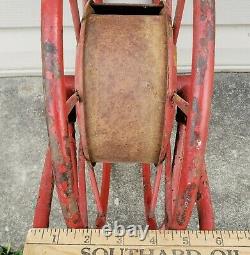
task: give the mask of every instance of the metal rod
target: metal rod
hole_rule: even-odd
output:
[[[79,143],[78,158],[78,173],[79,197],[78,199],[79,207],[80,212],[83,224],[83,228],[87,228],[88,226],[88,217],[87,198],[86,184],[85,165],[85,159],[83,153],[81,142]]]
[[[49,149],[46,154],[46,156],[42,175],[38,194],[37,202],[34,215],[33,223],[33,227],[36,228],[48,228],[49,226],[49,219],[53,194],[54,186],[54,181],[51,160],[51,154]]]
[[[98,213],[101,218],[104,214],[104,211],[101,200],[97,182],[94,170],[94,167],[89,164],[88,169],[89,167],[89,175],[91,184],[91,188],[93,193],[97,208]]]
[[[174,103],[178,106],[181,111],[187,115],[189,107],[189,103],[186,101],[176,93],[174,93],[173,98],[172,97]]]
[[[144,203],[145,213],[147,224],[148,224],[150,229],[156,229],[157,227],[155,217],[150,216],[150,207],[152,199],[152,190],[150,178],[151,178],[150,164],[142,164],[142,173],[143,179],[144,197]]]
[[[71,111],[72,111],[76,104],[79,100],[79,97],[77,92],[75,92],[66,102],[66,107],[67,115],[69,115]]]
[[[172,166],[173,171],[172,169],[173,174],[172,179],[172,215],[173,213],[174,205],[175,205],[177,198],[178,191],[179,187],[181,172],[183,165],[183,151],[185,139],[186,129],[186,125],[182,123],[179,122],[177,125],[176,137],[174,151]]]
[[[154,217],[155,207],[156,209],[157,202],[159,191],[162,174],[163,168],[163,163],[162,163],[157,166],[157,167],[155,179],[153,189],[152,197],[150,206],[149,215],[150,219],[152,217]]]
[[[212,205],[212,202],[210,190],[208,182],[208,178],[204,161],[199,188],[197,195],[197,205],[199,220],[200,229],[203,230],[214,230],[215,228],[214,213]]]
[[[183,13],[184,8],[185,4],[185,0],[178,0],[177,3],[173,25],[173,41],[176,46],[177,42],[177,41],[180,29]]]
[[[81,27],[79,11],[78,6],[77,0],[69,0],[71,11],[74,27],[76,40],[78,42],[80,34],[80,27]]]
[[[167,227],[171,225],[172,219],[172,167],[171,150],[171,146],[170,143],[167,147],[167,153],[165,163],[165,227]]]
[[[72,167],[72,185],[74,194],[77,200],[78,200],[78,179],[77,166],[76,149],[75,132],[75,124],[71,122],[69,123],[68,124],[69,139],[70,147],[70,151]]]
[[[106,217],[108,205],[109,191],[110,187],[110,183],[111,165],[112,167],[111,163],[103,163],[103,168],[102,173],[103,173],[102,177],[101,192],[100,197],[102,205],[103,211],[103,215],[98,215],[96,221],[96,226],[99,228],[103,227],[106,221]]]

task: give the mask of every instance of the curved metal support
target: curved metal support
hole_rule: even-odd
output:
[[[164,160],[166,156],[167,147],[169,143],[174,119],[175,106],[172,101],[172,97],[174,92],[176,91],[177,81],[176,68],[176,64],[174,60],[176,58],[174,57],[175,47],[173,41],[172,18],[172,0],[168,0],[167,2],[166,0],[166,20],[168,39],[167,43],[168,47],[168,65],[167,78],[168,82],[166,88],[166,99],[165,108],[164,125],[162,141],[161,147],[158,164],[159,164],[164,161]]]
[[[75,228],[80,228],[83,226],[78,206],[76,194],[74,193],[73,182],[74,182],[73,171],[72,156],[68,128],[66,108],[66,95],[64,83],[63,47],[63,6],[62,1],[58,0],[51,1],[47,0],[42,0],[42,50],[43,72],[43,80],[47,118],[47,123],[49,139],[49,144],[51,152],[51,156],[53,171],[58,195],[65,221],[68,227]]]
[[[214,52],[214,47],[215,41],[214,37],[215,31],[215,5],[214,0],[194,0],[194,32],[192,74],[190,105],[187,117],[187,131],[185,140],[184,151],[183,166],[178,193],[173,216],[173,228],[178,229],[185,229],[189,222],[194,204],[196,200],[196,195],[198,190],[206,145],[208,129],[208,124],[213,86]]]

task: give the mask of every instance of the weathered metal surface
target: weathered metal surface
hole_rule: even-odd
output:
[[[194,41],[193,52],[192,77],[190,87],[188,92],[190,96],[188,96],[190,104],[187,116],[186,130],[186,134],[183,152],[183,160],[178,193],[175,203],[175,208],[173,214],[173,228],[178,229],[185,229],[189,222],[196,199],[198,189],[203,166],[208,132],[208,126],[213,86],[214,54],[215,34],[215,4],[214,0],[194,0]]]
[[[42,0],[42,50],[43,72],[43,80],[47,118],[47,125],[49,137],[49,143],[51,155],[52,165],[58,196],[61,206],[65,221],[68,227],[78,228],[82,227],[82,223],[77,202],[77,194],[75,194],[74,181],[74,162],[72,162],[72,154],[67,120],[68,118],[66,111],[66,93],[64,85],[63,52],[63,37],[62,30],[63,26],[62,21],[63,9],[62,2],[59,0],[52,1],[48,0]]]
[[[165,18],[165,22],[167,27],[167,39],[166,43],[168,48],[168,52],[167,56],[168,62],[168,69],[166,74],[167,78],[167,86],[166,90],[167,90],[165,102],[165,108],[164,125],[161,144],[160,155],[159,153],[158,164],[160,164],[166,158],[167,148],[169,144],[170,139],[173,126],[174,117],[175,111],[175,106],[172,101],[173,94],[176,90],[177,82],[176,72],[177,72],[176,62],[174,61],[175,55],[175,47],[173,41],[172,17],[172,0],[167,0],[165,3],[165,7],[162,12]]]
[[[84,102],[86,118],[86,129],[88,149],[91,161],[126,162],[158,162],[163,130],[165,97],[166,99],[167,48],[166,44],[167,40],[165,21],[164,16],[91,15],[87,20],[84,59],[84,93],[80,96]]]

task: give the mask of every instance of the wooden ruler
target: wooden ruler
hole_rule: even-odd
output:
[[[140,241],[138,237],[131,237],[127,234],[122,237],[117,237],[113,235],[109,237],[105,237],[101,230],[91,229],[80,230],[62,229],[31,229],[28,233],[24,249],[24,255],[59,255],[57,254],[66,255],[246,255],[250,255],[250,231],[186,231],[172,231],[168,230],[162,231],[148,231],[145,240]]]

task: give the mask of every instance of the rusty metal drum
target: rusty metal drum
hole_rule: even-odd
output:
[[[95,4],[91,1],[88,13],[83,21],[85,32],[82,57],[83,67],[81,85],[79,92],[82,99],[85,115],[86,139],[89,157],[92,162],[137,162],[158,163],[163,133],[164,119],[164,111],[167,87],[167,43],[166,16],[162,14],[164,9],[162,5],[136,6],[131,7],[127,5],[120,9],[110,4]]]

